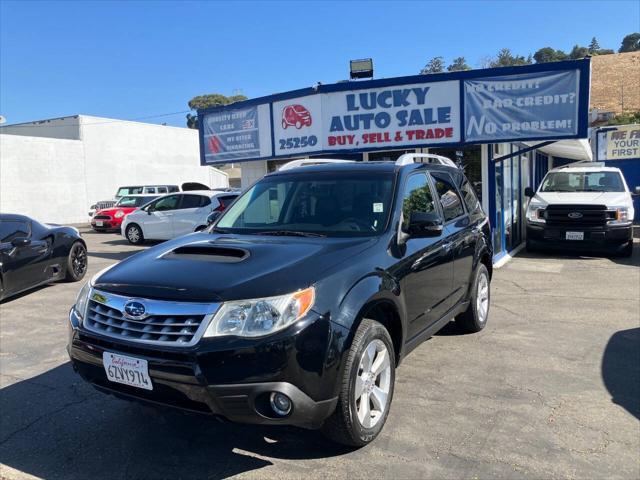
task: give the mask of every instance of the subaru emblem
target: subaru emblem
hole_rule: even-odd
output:
[[[583,214],[579,212],[570,212],[568,215],[569,218],[574,219],[579,219],[583,217]]]
[[[139,301],[134,300],[130,300],[125,303],[124,310],[125,316],[129,317],[133,319],[139,319],[145,316],[146,310],[144,304]]]

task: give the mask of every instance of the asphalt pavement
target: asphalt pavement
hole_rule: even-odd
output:
[[[81,285],[64,283],[43,287],[0,304],[0,476],[4,478],[90,479],[223,478],[236,475],[242,478],[502,478],[640,478],[640,243],[632,259],[523,253],[494,273],[489,324],[480,334],[462,335],[451,324],[412,353],[397,371],[395,394],[388,422],[378,439],[357,451],[332,445],[318,433],[294,428],[257,427],[221,423],[208,417],[168,410],[161,413],[99,393],[72,372],[65,349],[67,314]],[[83,232],[89,246],[89,275],[145,247],[132,247],[118,235]]]

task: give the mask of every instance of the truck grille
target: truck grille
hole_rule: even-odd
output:
[[[180,346],[189,346],[194,344],[198,341],[207,325],[210,318],[217,308],[218,304],[193,304],[186,302],[170,302],[155,300],[135,299],[136,302],[143,302],[147,307],[148,314],[144,316],[133,318],[124,313],[124,305],[133,299],[100,292],[92,291],[85,316],[84,327],[88,330],[108,336],[135,342]]]
[[[615,211],[610,210],[604,205],[581,205],[559,204],[557,205],[550,205],[545,209],[544,214],[547,225],[554,226],[604,226],[610,220],[615,219]]]
[[[101,210],[111,208],[115,207],[116,201],[98,201],[100,202],[96,202],[96,210]]]

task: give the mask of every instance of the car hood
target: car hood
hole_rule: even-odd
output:
[[[156,246],[128,258],[95,279],[95,288],[106,291],[127,296],[185,301],[214,302],[272,296],[290,293],[314,284],[322,278],[323,273],[341,263],[354,260],[355,256],[370,248],[378,241],[379,237],[339,238],[276,237],[270,236],[194,233]]]
[[[533,199],[539,203],[545,204],[562,204],[585,205],[593,205],[622,206],[630,204],[630,195],[626,192],[537,192]]]
[[[115,215],[118,211],[122,211],[126,214],[130,213],[136,210],[137,210],[138,207],[115,207],[113,208],[105,209],[97,211],[95,215]]]

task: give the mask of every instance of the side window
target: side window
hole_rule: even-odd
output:
[[[447,174],[435,173],[433,176],[435,183],[437,194],[439,198],[445,218],[445,222],[456,218],[464,214],[464,210],[462,205],[462,201],[453,184],[452,180]]]
[[[180,191],[178,190],[180,189],[176,186],[169,186],[169,189],[168,187],[169,192],[167,193],[172,193]]]
[[[28,222],[16,221],[0,221],[0,243],[7,243],[17,238],[26,237],[30,237],[30,230]]]
[[[156,201],[154,205],[153,204],[153,209],[157,211],[164,211],[173,210],[177,209],[179,203],[180,197],[179,195],[169,195],[171,196],[164,197]]]
[[[203,196],[200,197],[200,202],[199,206],[202,207],[208,206],[211,205],[212,201],[213,200],[209,197]]]
[[[204,197],[199,195],[183,195],[182,204],[181,202],[180,209],[199,208],[204,205],[204,200],[209,200]]]
[[[157,193],[162,194],[169,193],[166,187],[158,187],[157,189]]]
[[[147,191],[144,193],[155,194],[156,192],[156,188],[154,187],[147,187],[145,190]]]
[[[403,202],[402,206],[403,218],[402,227],[403,231],[408,231],[409,223],[412,212],[421,212],[425,213],[436,212],[435,205],[426,175],[422,173],[411,175],[407,180],[403,197]]]
[[[465,179],[460,187],[460,191],[463,197],[463,199],[469,213],[476,213],[481,210],[481,206],[473,188],[468,180]]]

